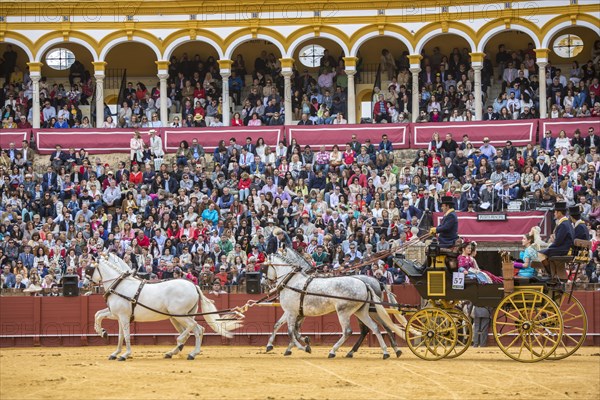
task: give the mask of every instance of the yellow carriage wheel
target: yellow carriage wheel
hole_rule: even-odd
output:
[[[406,329],[406,339],[408,346],[415,355],[425,360],[433,361],[441,359],[449,355],[452,351],[457,342],[458,334],[456,324],[453,317],[443,310],[436,308],[426,308],[420,310],[413,315],[408,322]]]
[[[550,297],[538,291],[528,290],[523,290],[511,294],[505,297],[496,308],[493,321],[493,329],[494,337],[499,347],[508,357],[521,362],[536,362],[545,359],[553,353],[561,343],[563,332],[563,321],[559,307]]]
[[[548,360],[558,360],[566,358],[575,353],[582,345],[585,341],[588,327],[588,322],[586,313],[580,301],[573,296],[569,299],[569,294],[563,294],[560,300],[560,310],[563,321],[563,335],[559,345],[554,352],[547,357]]]
[[[448,310],[449,314],[453,317],[457,328],[457,342],[452,351],[448,354],[447,358],[454,358],[458,357],[464,353],[470,346],[472,342],[473,336],[472,322],[469,317],[465,315],[462,311],[456,310]]]

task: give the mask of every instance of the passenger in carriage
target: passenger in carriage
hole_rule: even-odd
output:
[[[464,273],[467,278],[477,279],[478,282],[483,284],[500,283],[502,282],[502,278],[496,276],[487,271],[480,269],[476,260],[475,257],[477,253],[477,242],[465,239],[461,246],[462,254],[458,256],[458,271]]]
[[[437,233],[440,248],[453,248],[456,242],[459,238],[458,233],[458,219],[454,209],[454,198],[451,196],[443,196],[442,201],[441,208],[444,213],[444,217],[439,225],[430,229],[430,235],[436,235]]]
[[[517,276],[527,278],[536,277],[536,270],[532,266],[532,262],[538,261],[538,256],[539,246],[537,236],[539,235],[538,231],[534,228],[529,233],[524,235],[522,239],[522,243],[525,248],[520,254],[520,258],[514,261],[514,268],[518,270]]]

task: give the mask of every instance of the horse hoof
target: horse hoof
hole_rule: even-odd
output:
[[[305,342],[308,346],[311,342],[311,341],[309,337],[307,336],[305,336],[304,339]]]
[[[108,339],[108,335],[107,331],[103,329],[100,335],[103,339]]]
[[[190,355],[187,356],[187,360],[194,360],[195,358],[195,356],[194,356],[190,354]]]
[[[266,352],[269,352],[273,350],[273,346],[272,345],[268,345],[266,348]]]
[[[126,361],[127,358],[123,356],[122,356],[118,358],[118,361]]]
[[[289,350],[286,350],[284,354],[284,356],[289,356],[293,353]]]
[[[333,353],[329,353],[328,356],[328,358],[332,359],[330,358],[334,358],[337,356]]]
[[[401,350],[397,350],[396,353],[396,357],[398,358],[402,355],[402,351]]]
[[[110,355],[108,359],[109,360],[116,360],[117,358],[116,356],[112,355]]]
[[[305,352],[310,354],[311,352],[312,354],[312,350],[310,345],[307,345],[305,349]]]
[[[182,351],[183,347],[184,349],[184,344],[180,344],[178,347],[178,350],[181,351]]]
[[[165,354],[164,357],[166,359],[171,359],[172,357],[172,355],[170,354]]]
[[[349,358],[353,358],[353,354],[354,353],[350,352],[344,357]]]
[[[383,359],[385,360],[391,357],[390,356],[388,353],[384,353],[386,354],[383,354]]]

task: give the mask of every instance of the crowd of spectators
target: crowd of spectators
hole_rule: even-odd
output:
[[[487,54],[483,60],[482,79],[482,104],[488,104],[483,111],[483,120],[505,120],[538,118],[540,101],[547,102],[548,118],[573,118],[600,117],[600,40],[593,47],[590,60],[581,66],[575,61],[568,72],[549,64],[546,68],[546,83],[539,82],[535,51],[532,42],[523,50],[508,50],[504,44],[500,44],[493,63]],[[419,78],[419,109],[418,122],[471,121],[476,118],[474,75],[468,48],[454,48],[449,56],[442,54],[438,46],[429,54],[424,53]],[[216,59],[211,56],[203,60],[197,53],[193,58],[184,53],[179,57],[171,56],[166,100],[170,127],[223,126],[222,79]],[[228,80],[231,99],[231,126],[284,125],[284,80],[280,61],[274,54],[263,51],[250,67],[240,53],[235,57]],[[292,82],[292,118],[301,125],[346,124],[348,80],[342,55],[334,57],[326,49],[315,74],[293,67]],[[88,104],[93,92],[93,82],[90,74],[78,60],[69,69],[69,89],[62,84],[49,84],[45,76],[40,80],[41,125],[45,128],[90,128],[93,122],[87,116],[83,116],[79,106]],[[396,59],[389,49],[381,49],[380,69],[387,88],[374,88],[373,101],[373,119],[375,123],[412,121],[412,75],[409,71],[408,51]],[[17,65],[17,54],[9,44],[0,61],[0,69],[5,77],[5,83],[0,95],[3,128],[30,128],[33,121],[31,102],[33,97],[31,81],[28,70],[21,71]],[[142,82],[128,82],[121,95],[122,102],[115,113],[105,104],[103,128],[127,127],[132,128],[162,127],[160,116],[161,93],[159,83],[150,88]],[[496,80],[501,89],[495,99],[487,99],[488,90]],[[539,100],[539,84],[546,84],[548,98]],[[360,80],[362,61],[359,57],[356,80]],[[247,77],[251,77],[251,85],[246,85]]]
[[[197,53],[192,59],[184,52],[180,58],[174,56],[170,59],[168,86],[166,100],[171,127],[199,127],[223,125],[222,79],[216,59],[212,56],[203,61]],[[280,61],[274,54],[263,51],[254,61],[253,66],[247,65],[241,54],[236,56],[228,79],[232,110],[239,105],[240,112],[232,112],[231,126],[284,125],[284,106],[283,102],[284,80]],[[347,123],[345,118],[347,106],[347,80],[342,56],[335,58],[326,49],[316,73],[312,74],[305,68],[301,72],[294,67],[292,78],[292,109],[294,120],[301,120],[300,124],[340,124]],[[69,69],[70,88],[65,88],[63,84],[50,85],[43,76],[40,83],[41,124],[43,128],[88,128],[93,126],[88,117],[83,116],[79,106],[88,104],[93,88],[90,74],[78,60]],[[159,82],[153,87],[148,87],[142,82],[128,82],[120,96],[122,100],[115,114],[105,103],[103,128],[134,128],[163,127],[160,117],[161,94]],[[6,79],[0,98],[3,128],[30,128],[33,121],[32,110],[32,84],[28,71],[21,72],[16,64],[17,54],[9,44],[3,56],[4,62],[1,69],[6,71]],[[252,84],[246,87],[247,77],[251,77]]]
[[[385,134],[378,143],[360,143],[354,135],[342,150],[336,146],[330,151],[296,143],[265,144],[262,138],[248,137],[244,143],[222,141],[212,154],[207,154],[199,141],[183,142],[176,154],[164,156],[159,140],[143,152],[133,152],[129,162],[122,161],[110,168],[100,157],[88,155],[86,151],[57,147],[44,171],[33,167],[37,157],[25,140],[20,149],[13,143],[0,154],[0,264],[3,268],[2,287],[51,288],[65,274],[74,273],[82,277],[82,271],[99,251],[114,251],[136,270],[157,278],[185,277],[207,288],[216,282],[228,289],[243,284],[247,271],[257,272],[267,253],[277,250],[276,244],[285,242],[313,260],[319,269],[330,272],[415,237],[433,212],[439,211],[441,195],[454,195],[456,211],[504,211],[519,202],[534,207],[559,201],[580,205],[583,217],[594,235],[594,251],[600,239],[600,204],[597,191],[600,184],[600,139],[591,127],[585,134],[576,131],[571,135],[546,133],[541,145],[518,149],[509,142],[497,149],[486,140],[482,147],[474,147],[465,135],[458,144],[449,133],[443,139],[436,134],[427,149],[419,150],[414,162],[396,163],[392,146]],[[386,259],[382,265],[365,266],[361,273],[372,274],[386,283],[405,283],[405,275]],[[587,278],[598,280],[592,264]],[[131,142],[145,140],[136,133]]]
[[[510,50],[503,44],[499,45],[494,63],[487,53],[483,61],[482,76],[482,104],[490,104],[482,109],[484,120],[510,120],[539,118],[540,101],[547,102],[548,118],[575,118],[600,117],[600,40],[593,45],[590,60],[581,66],[574,60],[569,71],[563,71],[549,63],[546,67],[546,82],[539,82],[539,69],[533,43],[529,43],[525,50]],[[443,54],[436,46],[431,54],[423,54],[419,79],[419,114],[416,122],[458,122],[475,120],[476,110],[474,75],[468,48],[454,48],[449,56]],[[373,98],[373,117],[375,122],[410,122],[412,109],[412,75],[409,70],[408,51],[396,59],[389,50],[383,48],[380,63],[383,81],[388,82],[387,87],[375,88]],[[498,97],[488,100],[488,89],[495,85],[500,87]],[[540,99],[539,84],[547,85],[547,99]]]

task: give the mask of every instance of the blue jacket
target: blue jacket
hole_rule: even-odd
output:
[[[438,238],[439,244],[441,248],[448,248],[453,247],[455,243],[459,238],[458,233],[458,218],[453,209],[447,214],[445,215],[441,222],[436,229],[436,233],[438,234]]]
[[[548,257],[558,256],[562,256],[567,255],[569,251],[573,245],[574,237],[574,230],[572,225],[570,221],[566,218],[557,225],[554,231],[554,235],[555,237],[553,242],[547,249],[541,250],[541,253],[546,255]]]
[[[586,240],[590,240],[589,232],[587,227],[585,223],[576,224],[574,228],[574,238],[577,239]]]

